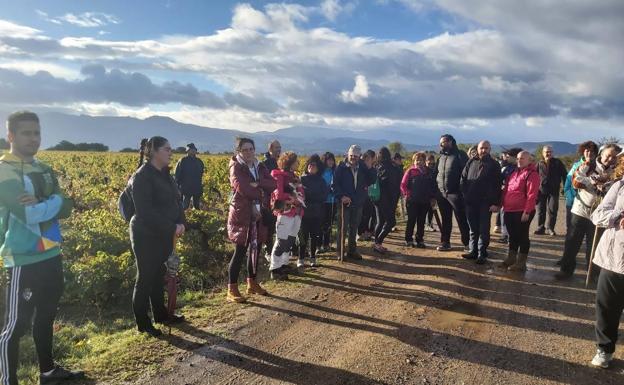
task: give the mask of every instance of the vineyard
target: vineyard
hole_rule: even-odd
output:
[[[101,342],[100,348],[112,351],[110,338],[120,332],[127,337],[133,326],[130,308],[130,301],[136,270],[130,248],[128,225],[121,217],[117,209],[117,198],[137,165],[138,154],[106,153],[52,152],[39,152],[38,158],[52,166],[57,173],[62,188],[76,202],[72,217],[62,222],[64,242],[63,246],[65,278],[65,288],[56,335],[57,357],[83,366],[85,359],[97,355],[97,340]],[[229,189],[227,164],[229,160],[228,156],[201,156],[207,171],[204,176],[204,211],[191,210],[187,214],[189,228],[176,247],[181,258],[180,287],[185,292],[181,297],[182,302],[224,281],[229,260],[229,245],[226,241],[225,222]],[[32,340],[24,338],[21,363],[31,363],[20,368],[21,378],[33,381],[36,362]],[[6,283],[6,277],[2,275],[0,281],[2,289]],[[4,296],[0,300],[0,311],[4,312]],[[107,362],[91,363],[95,366],[111,364]]]

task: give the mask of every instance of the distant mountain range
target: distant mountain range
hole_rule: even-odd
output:
[[[271,140],[277,139],[281,142],[283,149],[305,154],[320,153],[330,151],[339,154],[344,153],[351,144],[357,143],[364,149],[377,149],[391,142],[400,141],[408,151],[425,150],[437,150],[439,137],[444,132],[433,130],[421,130],[417,132],[404,129],[400,130],[376,129],[364,131],[355,131],[327,127],[301,126],[290,127],[271,132],[266,131],[253,133],[241,131],[206,127],[178,122],[168,117],[154,116],[144,119],[139,119],[128,117],[115,117],[76,115],[52,112],[39,113],[43,129],[43,139],[42,148],[48,148],[64,140],[74,143],[102,143],[114,151],[129,147],[137,148],[141,138],[159,135],[168,138],[173,147],[183,146],[192,141],[200,151],[221,152],[232,151],[235,138],[239,136],[251,137],[255,140],[258,152],[264,151]],[[494,144],[494,150],[498,151],[502,148],[521,147],[532,152],[544,143],[537,142],[524,142],[512,144]],[[561,155],[576,152],[576,145],[566,142],[547,142],[553,146],[555,153]],[[7,117],[0,112],[0,118],[4,121]]]

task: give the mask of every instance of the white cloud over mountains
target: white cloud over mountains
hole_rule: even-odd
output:
[[[520,118],[533,128],[555,117],[577,121],[621,121],[624,116],[624,76],[619,69],[624,61],[624,49],[618,38],[624,35],[624,1],[606,0],[598,2],[570,1],[564,6],[548,0],[514,1],[441,0],[402,1],[408,8],[417,13],[437,9],[480,26],[462,33],[445,33],[420,41],[384,40],[363,36],[351,36],[326,27],[310,27],[310,19],[320,15],[331,21],[354,10],[355,2],[324,0],[316,8],[292,4],[270,4],[260,9],[241,3],[234,8],[230,27],[205,36],[167,36],[153,40],[119,41],[101,37],[67,36],[57,40],[34,28],[0,20],[0,59],[14,64],[0,68],[0,103],[13,106],[76,103],[109,104],[145,109],[152,105],[176,103],[198,112],[195,116],[221,116],[225,121],[210,124],[231,127],[234,121],[243,129],[253,129],[259,125],[273,128],[305,123],[368,126],[375,124],[406,124],[439,121],[491,121]],[[222,94],[175,80],[177,74],[204,77],[227,91]],[[83,18],[63,18],[63,22],[82,20],[84,27],[100,27],[117,19],[82,14]],[[27,63],[42,62],[42,74],[19,70],[19,61]],[[166,75],[169,81],[159,83],[152,78],[155,72]]]

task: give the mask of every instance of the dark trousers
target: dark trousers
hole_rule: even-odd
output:
[[[154,236],[135,231],[131,231],[131,240],[133,253],[136,261],[137,272],[132,301],[133,309],[138,328],[144,328],[152,324],[148,312],[151,304],[152,313],[155,321],[162,321],[168,319],[168,313],[164,303],[164,277],[166,273],[166,268],[164,264],[169,256],[173,249],[173,239],[166,241],[159,237]]]
[[[490,236],[491,218],[492,214],[489,210],[489,205],[483,204],[466,204],[466,213],[470,231],[470,240],[469,244],[470,248],[470,253],[476,256],[483,258],[487,258],[487,250],[490,240]]]
[[[340,202],[337,206],[338,214],[338,225],[337,248],[338,252],[340,252],[340,233],[344,219],[344,235],[347,240],[347,252],[352,253],[356,251],[357,244],[356,243],[356,238],[359,224],[361,223],[363,208],[360,206],[344,206],[344,218],[342,218],[341,213]]]
[[[265,243],[265,252],[270,255],[271,255],[273,249],[275,238],[275,231],[276,229],[277,217],[271,213],[267,217],[267,223],[265,223],[267,230],[267,239]]]
[[[424,227],[426,218],[431,209],[431,205],[428,203],[416,203],[408,201],[406,203],[408,217],[405,232],[405,241],[409,242],[413,241],[414,229],[416,226],[416,242],[420,243],[424,241]]]
[[[427,224],[432,227],[433,227],[433,219],[434,213],[434,209],[429,203],[429,207],[427,213]]]
[[[588,219],[572,213],[570,228],[567,232],[564,247],[564,251],[561,263],[561,271],[569,273],[575,272],[576,264],[576,257],[582,244],[584,238],[586,243],[586,261],[589,262],[595,228],[594,224]]]
[[[495,225],[498,227],[500,227],[502,223],[501,213],[500,210],[497,212]]]
[[[200,209],[200,205],[201,201],[202,193],[198,193],[200,194],[183,194],[182,199],[183,207],[185,210],[189,208],[192,200],[194,209]]]
[[[528,254],[530,248],[529,227],[535,215],[535,211],[530,213],[528,221],[522,222],[521,220],[523,212],[508,212],[504,211],[503,220],[508,233],[508,246],[509,250],[524,254]]]
[[[571,213],[572,206],[567,206],[566,204],[566,233],[570,231],[571,225],[572,211]]]
[[[608,270],[602,269],[600,273],[597,286],[596,305],[596,322],[595,329],[597,346],[606,353],[612,354],[615,350],[615,346],[618,338],[618,331],[620,319],[624,308],[624,275],[613,272]]]
[[[303,260],[308,254],[311,258],[315,258],[321,232],[321,217],[304,215],[301,224],[299,244],[299,259]]]
[[[377,220],[375,231],[375,243],[382,244],[384,240],[392,230],[396,224],[396,207],[397,201],[388,199],[380,199],[375,205]]]
[[[228,284],[237,284],[238,282],[239,275],[243,261],[247,258],[247,265],[248,277],[253,279],[256,277],[256,273],[254,271],[253,262],[251,257],[249,253],[248,254],[249,245],[236,245],[236,247],[229,264],[228,269]]]
[[[469,232],[470,232],[467,220],[464,203],[461,194],[448,194],[445,196],[440,196],[438,199],[438,206],[440,211],[442,224],[441,235],[441,244],[450,244],[450,240],[452,229],[452,218],[454,213],[461,235],[461,240],[463,245],[466,246],[469,244]]]
[[[0,335],[0,383],[4,384],[17,385],[17,369],[19,361],[19,339],[26,334],[32,324],[32,331],[41,373],[54,369],[53,352],[53,324],[63,289],[63,273],[61,255],[50,259],[30,265],[7,268],[8,282],[5,290],[6,306],[4,326]]]
[[[538,198],[537,207],[538,225],[538,229],[543,230],[545,229],[546,219],[546,213],[548,213],[548,229],[552,230],[554,231],[557,219],[557,215],[559,204],[559,192],[551,193],[544,193],[540,192]]]
[[[333,225],[335,222],[336,213],[336,209],[337,205],[334,203],[324,203],[324,213],[321,224],[321,231],[320,242],[323,246],[328,247],[331,243],[331,236]]]
[[[368,197],[361,208],[361,212],[362,211],[360,223],[358,225],[358,229],[357,233],[361,235],[365,232],[374,233],[375,228],[376,224],[376,216],[375,207],[372,201]]]

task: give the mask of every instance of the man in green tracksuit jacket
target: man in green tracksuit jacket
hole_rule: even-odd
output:
[[[61,191],[56,177],[52,169],[34,158],[41,144],[41,131],[37,115],[30,112],[17,112],[9,116],[7,123],[7,136],[11,151],[0,157],[0,257],[9,277],[6,289],[6,312],[4,324],[0,337],[0,385],[17,385],[18,348],[20,338],[27,332],[32,321],[33,335],[40,367],[40,384],[47,384],[82,377],[83,373],[69,371],[55,364],[52,355],[53,323],[63,290],[63,272],[60,247],[61,235],[58,220],[70,216],[73,203]]]

